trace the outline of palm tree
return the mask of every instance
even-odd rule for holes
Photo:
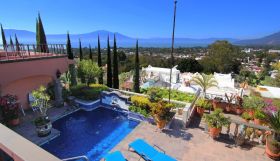
[[[200,86],[202,89],[204,94],[204,98],[206,95],[206,90],[211,87],[216,87],[218,84],[216,80],[213,76],[214,75],[207,75],[203,73],[201,74],[200,74],[192,78],[191,82],[193,82]]]

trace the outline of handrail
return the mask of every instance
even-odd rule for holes
[[[73,160],[82,159],[86,161],[90,161],[88,157],[84,155],[80,156],[78,156],[69,158],[61,159],[64,161],[68,161]]]

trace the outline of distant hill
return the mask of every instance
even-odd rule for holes
[[[257,44],[272,44],[279,43],[280,39],[280,32],[266,37],[261,39],[249,40],[241,40],[229,38],[208,38],[204,39],[182,38],[175,38],[175,47],[185,47],[202,46],[206,46],[218,40],[227,40],[232,43],[242,45],[247,45],[253,44],[257,41]],[[97,44],[97,38],[98,34],[100,35],[101,45],[102,47],[106,47],[107,37],[109,34],[111,46],[112,44],[114,33],[109,31],[103,30],[99,30],[93,32],[81,34],[70,34],[72,45],[74,47],[78,47],[78,42],[80,38],[84,47],[88,46],[90,43],[95,48]],[[18,38],[20,43],[27,44],[31,44],[36,42],[36,36],[34,32],[23,30],[9,29],[5,29],[5,32],[8,42],[11,35],[13,39],[16,33]],[[171,38],[149,38],[145,39],[140,37],[139,41],[139,45],[143,47],[171,47]],[[116,32],[117,44],[120,47],[134,47],[135,45],[136,39]],[[57,43],[66,44],[66,34],[47,34],[47,39],[48,43]]]
[[[279,32],[272,34],[268,36],[263,37],[258,39],[255,39],[243,40],[235,42],[235,44],[244,45],[268,45],[273,46],[280,45],[280,32]]]

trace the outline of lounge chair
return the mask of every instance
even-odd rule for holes
[[[173,158],[165,154],[165,153],[160,147],[156,146],[157,145],[152,146],[147,143],[142,139],[136,139],[136,140],[129,144],[129,149],[132,149],[145,160],[148,161],[175,161],[177,160]],[[153,147],[157,147],[160,150],[163,152],[160,152]]]
[[[107,161],[126,161],[126,160],[123,156],[120,151],[116,151],[114,152],[109,154],[104,157],[104,160]]]

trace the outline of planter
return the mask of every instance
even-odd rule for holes
[[[237,115],[241,115],[243,113],[243,109],[239,107],[237,107],[235,111]]]
[[[35,123],[37,135],[40,137],[44,137],[49,135],[51,133],[52,125],[51,121],[46,117],[47,118],[43,118],[44,119],[39,121],[42,121],[39,123]],[[39,118],[39,119],[43,119],[41,118]]]
[[[279,160],[280,158],[280,147],[276,145],[274,145],[276,144],[272,142],[274,142],[272,139],[272,135],[268,135],[266,141],[266,149],[265,151],[268,157],[275,160]]]
[[[227,113],[231,112],[231,108],[230,105],[228,105],[225,107],[226,111],[227,112],[229,112]]]
[[[159,129],[163,129],[165,127],[166,123],[166,121],[164,120],[159,121],[157,120],[156,122],[157,126]]]
[[[15,119],[9,120],[8,124],[11,126],[15,126],[19,125],[20,121],[18,117],[17,119]]]
[[[213,138],[217,138],[219,135],[222,129],[221,128],[217,128],[211,127],[209,129],[209,135]]]
[[[257,125],[261,125],[265,122],[263,120],[254,118],[254,123]]]
[[[200,117],[202,117],[204,113],[204,108],[202,108],[198,106],[197,105],[196,110]]]

